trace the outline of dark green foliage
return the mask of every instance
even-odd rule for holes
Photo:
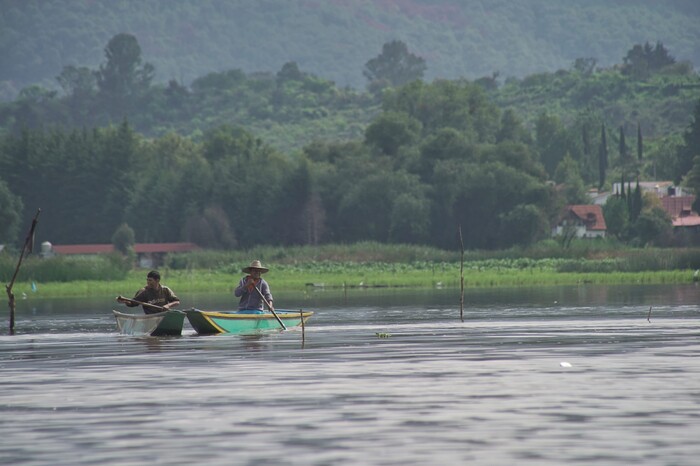
[[[406,44],[402,41],[394,40],[384,44],[380,55],[371,59],[365,64],[365,68],[363,74],[369,82],[368,87],[373,90],[380,90],[386,86],[396,87],[422,78],[427,67],[424,59],[409,52]]]
[[[672,65],[677,61],[670,55],[668,51],[661,42],[657,42],[656,46],[653,47],[647,42],[643,45],[636,44],[627,54],[624,60],[623,72],[638,78],[646,78],[652,73]]]
[[[55,243],[108,242],[119,225],[128,222],[138,242],[188,240],[210,248],[250,247],[256,244],[293,245],[365,241],[415,243],[454,248],[456,227],[462,224],[466,248],[494,249],[529,244],[545,236],[563,203],[586,203],[585,187],[596,182],[594,147],[598,146],[598,184],[604,186],[608,167],[606,121],[625,118],[626,113],[655,102],[671,108],[695,90],[674,92],[643,90],[617,69],[546,72],[496,88],[464,80],[417,81],[384,91],[381,109],[369,95],[340,89],[287,61],[277,73],[264,72],[247,75],[239,70],[211,73],[196,80],[189,89],[173,79],[167,86],[152,85],[135,47],[126,47],[121,59],[142,73],[123,80],[106,80],[112,53],[101,70],[100,92],[96,91],[82,69],[66,68],[60,77],[68,95],[61,97],[43,88],[26,88],[18,101],[0,107],[0,124],[5,125],[0,152],[0,167],[10,192],[19,197],[26,209],[43,208],[41,235]],[[611,218],[613,235],[642,242],[657,241],[667,233],[655,228],[657,217],[642,209],[640,195],[624,184],[624,175],[641,171],[646,160],[632,160],[626,146],[623,121],[619,123],[620,164],[627,218]],[[114,120],[113,107],[104,107],[104,99],[120,95],[131,117],[104,127],[99,124]],[[596,94],[587,103],[597,109],[579,109],[582,89],[591,84],[612,100],[604,103]],[[92,130],[60,129],[76,124],[82,117],[99,125]],[[502,111],[498,106],[516,91],[523,91],[519,101]],[[695,148],[692,127],[686,133],[687,148]],[[548,178],[564,185],[564,192],[550,188]],[[123,36],[118,41],[138,46],[134,39]],[[107,82],[129,82],[130,86],[107,86]],[[140,127],[150,138],[137,136]],[[539,108],[536,120],[526,121]],[[51,130],[31,129],[45,124]]]
[[[671,220],[668,214],[662,208],[651,208],[653,209],[643,211],[634,223],[634,230],[637,242],[641,245],[648,245],[652,244],[661,245],[668,241],[672,231]]]
[[[0,244],[5,244],[9,245],[14,243],[19,232],[23,211],[23,204],[21,198],[13,194],[9,189],[6,183],[0,178]]]
[[[629,213],[629,217],[631,222],[635,222],[639,217],[642,211],[643,205],[643,201],[641,191],[639,184],[639,180],[637,180],[637,184],[633,194],[631,196],[631,205]]]
[[[112,236],[111,241],[117,251],[126,256],[133,252],[133,246],[135,242],[135,237],[134,230],[125,223],[122,223],[117,229]]]
[[[694,190],[696,194],[696,198],[693,204],[693,210],[696,212],[700,212],[700,196],[696,193],[700,193],[700,155],[697,155],[693,160],[693,165],[690,171],[687,176],[686,182],[687,186]]]
[[[420,136],[421,124],[417,120],[404,113],[390,112],[384,112],[377,117],[367,128],[365,135],[365,139],[368,144],[375,146],[385,154],[391,156],[397,156],[400,146],[407,145],[414,145]]]
[[[643,158],[643,140],[642,135],[641,126],[638,122],[637,129],[637,157],[639,162],[642,162]]]
[[[603,211],[609,235],[616,237],[619,239],[625,239],[628,233],[629,219],[629,213],[626,201],[623,196],[610,196],[603,207]]]
[[[697,99],[692,120],[683,135],[684,145],[679,148],[678,163],[675,175],[675,181],[679,183],[682,178],[693,166],[694,160],[700,153],[700,100]]]
[[[601,126],[601,137],[599,145],[598,156],[599,181],[598,188],[602,189],[605,183],[606,179],[606,173],[608,166],[608,153],[606,132],[604,123]]]

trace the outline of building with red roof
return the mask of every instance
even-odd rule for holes
[[[700,226],[700,215],[693,210],[692,206],[696,196],[668,196],[661,199],[663,209],[668,213],[672,220],[673,228],[691,228],[695,229]]]
[[[162,265],[165,256],[169,253],[176,253],[193,251],[201,249],[195,243],[176,242],[174,243],[137,243],[133,245],[133,249],[137,256],[137,261],[140,266],[145,268],[160,265]],[[42,253],[45,255],[83,255],[108,254],[115,251],[114,245],[110,244],[88,244],[66,245],[52,245],[47,242],[42,245]]]
[[[567,234],[574,235],[579,238],[592,238],[605,237],[607,229],[601,205],[568,205],[562,212],[557,223],[552,229],[552,236],[557,236]]]

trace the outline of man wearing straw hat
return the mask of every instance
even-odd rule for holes
[[[268,272],[268,268],[263,267],[259,260],[253,260],[249,266],[242,269],[242,272],[248,274],[242,278],[233,292],[236,297],[240,297],[239,310],[264,310],[264,305],[267,304],[271,311],[274,311],[273,302],[273,298],[268,283],[260,276],[264,273]]]

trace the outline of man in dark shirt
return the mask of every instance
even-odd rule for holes
[[[147,282],[146,286],[138,291],[132,300],[119,295],[116,299],[119,302],[125,304],[129,307],[135,307],[142,303],[150,304],[155,306],[142,305],[146,314],[154,314],[175,307],[180,304],[179,299],[169,287],[160,284],[160,275],[158,271],[152,270],[147,275]]]

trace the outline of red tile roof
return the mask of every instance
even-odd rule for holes
[[[114,246],[111,244],[83,244],[81,245],[53,245],[52,248],[56,254],[100,254],[109,253],[114,251]]]
[[[577,217],[586,225],[586,229],[591,230],[606,231],[607,229],[601,206],[599,205],[571,205],[567,207],[568,211],[573,213]]]
[[[695,199],[695,196],[666,196],[661,199],[663,208],[673,219],[684,216],[690,215],[692,211],[692,205]]]
[[[199,249],[197,245],[193,243],[138,243],[134,245],[134,251],[137,253],[158,253],[181,252],[186,252]]]
[[[700,216],[696,215],[691,215],[689,216],[679,217],[673,219],[672,223],[674,227],[689,227],[700,226]]]

